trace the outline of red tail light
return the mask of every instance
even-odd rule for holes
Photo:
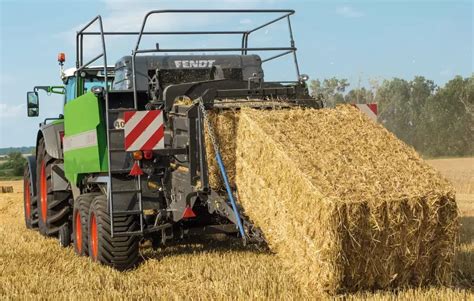
[[[59,131],[59,135],[61,144],[63,143],[64,137],[64,131]]]
[[[145,159],[149,160],[153,158],[153,151],[147,150],[145,151],[143,151],[143,155]]]

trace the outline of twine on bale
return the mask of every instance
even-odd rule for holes
[[[395,288],[410,285],[450,284],[458,226],[457,208],[453,189],[450,184],[422,160],[414,150],[403,143],[381,126],[373,122],[356,109],[349,106],[343,106],[335,109],[316,110],[312,109],[257,110],[245,108],[237,111],[217,111],[210,115],[216,131],[230,179],[247,214],[263,231],[272,249],[304,288],[321,290],[331,293],[369,289]],[[210,184],[215,189],[222,189],[215,163],[209,159]]]

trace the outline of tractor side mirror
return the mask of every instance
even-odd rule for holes
[[[28,117],[35,117],[39,116],[39,102],[38,93],[36,92],[27,92],[27,113]]]

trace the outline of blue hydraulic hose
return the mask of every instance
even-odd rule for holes
[[[216,149],[216,159],[220,169],[221,174],[225,184],[227,193],[230,200],[237,222],[240,234],[245,241],[245,234],[237,208],[233,195],[231,190],[226,171],[221,158],[220,154]]]

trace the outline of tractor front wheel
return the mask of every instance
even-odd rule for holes
[[[107,208],[107,200],[106,196],[102,195],[95,198],[90,208],[88,221],[89,225],[89,244],[89,255],[93,261],[99,262],[103,264],[111,266],[119,270],[125,270],[130,269],[136,266],[139,260],[139,240],[137,236],[127,235],[115,235],[112,239],[111,232],[111,228],[110,217]],[[130,215],[128,216],[120,216],[114,218],[114,233],[118,234],[121,232],[133,232],[139,229],[136,216]]]

